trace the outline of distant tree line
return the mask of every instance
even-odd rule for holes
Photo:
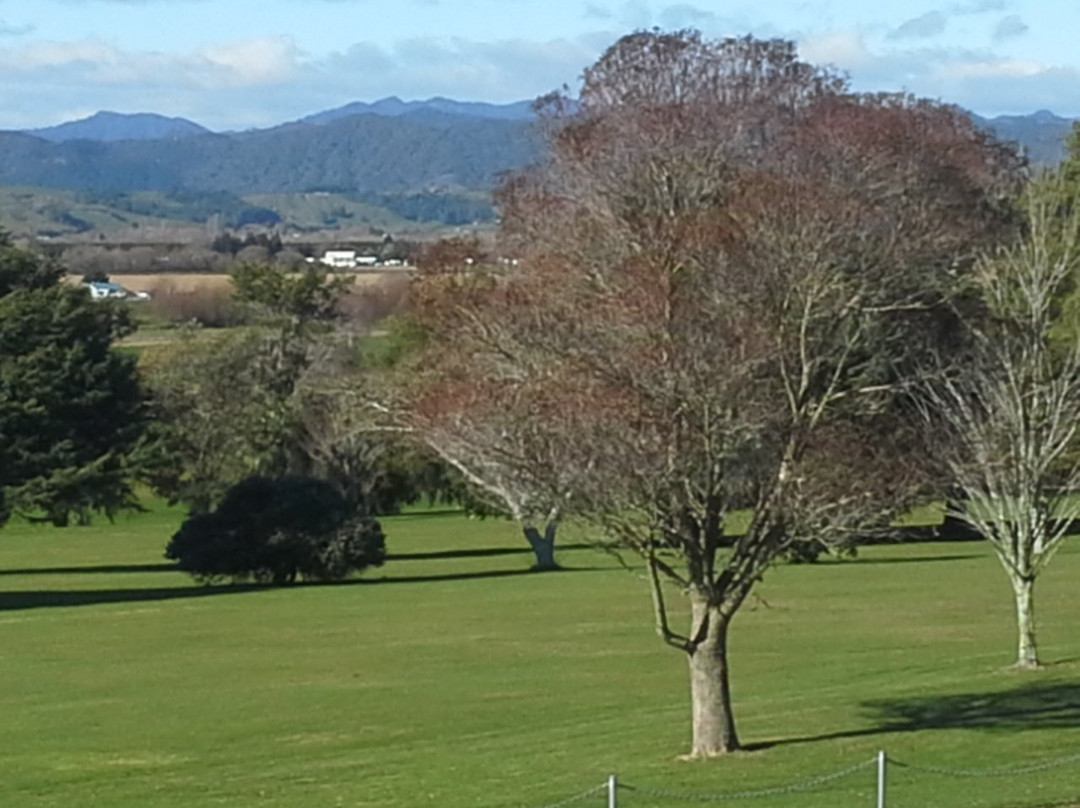
[[[361,192],[343,190],[343,195],[352,200],[386,209],[410,221],[423,222],[437,222],[452,226],[457,226],[494,221],[496,214],[491,199],[485,194],[460,194],[436,192],[390,194],[371,191]]]
[[[80,203],[100,205],[116,210],[164,220],[205,223],[215,218],[223,226],[236,228],[251,224],[269,226],[280,222],[281,218],[275,211],[262,207],[250,205],[237,195],[223,191],[211,191],[203,192],[172,189],[159,193],[142,193],[134,191],[80,190],[76,198]]]

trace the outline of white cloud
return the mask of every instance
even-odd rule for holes
[[[289,37],[238,39],[176,53],[124,49],[100,39],[38,43],[13,39],[0,41],[0,126],[18,128],[46,125],[104,109],[126,112],[148,111],[187,117],[216,129],[268,126],[357,100],[370,100],[392,94],[411,99],[441,95],[468,100],[507,102],[533,97],[579,79],[581,74],[622,32],[597,30],[585,35],[537,41],[521,38],[485,42],[453,37],[423,37],[391,42],[364,42],[320,58],[301,51]],[[1076,70],[1031,59],[1006,58],[991,46],[992,17],[984,29],[985,47],[930,47],[925,41],[888,39],[881,29],[838,29],[800,38],[801,58],[849,72],[855,89],[870,91],[907,90],[923,96],[946,99],[986,114],[1029,111],[1042,106],[1064,115],[1080,115],[1080,77]],[[666,7],[670,14],[698,15],[700,7],[680,5]],[[634,10],[620,3],[614,13]]]
[[[670,29],[696,28],[702,30],[714,28],[720,24],[720,17],[716,13],[685,3],[681,3],[665,8],[660,14],[661,28]]]
[[[983,60],[957,61],[940,65],[937,73],[941,78],[950,79],[1017,78],[1038,76],[1046,72],[1048,68],[1034,61],[1006,59],[987,59]]]
[[[356,45],[344,53],[334,55],[319,65],[320,74],[335,88],[350,88],[355,97],[366,97],[393,92],[404,97],[439,95],[504,102],[535,96],[577,79],[584,67],[596,59],[601,48],[589,38],[544,41],[510,40],[479,42],[461,39],[417,38],[386,46],[370,44]],[[604,36],[603,42],[609,45],[613,38]]]
[[[807,37],[798,43],[800,59],[819,65],[831,65],[854,72],[876,60],[868,48],[864,35],[860,32],[849,30],[838,30]]]
[[[800,43],[800,57],[818,64],[830,64],[850,74],[854,89],[862,91],[908,91],[926,97],[946,100],[982,114],[1025,113],[1040,108],[1048,108],[1063,116],[1080,116],[1080,70],[1033,60],[1006,57],[988,48],[936,47],[900,47],[887,40],[876,44],[866,33],[856,30],[839,30],[804,38]]]
[[[975,15],[1004,10],[1007,5],[1006,0],[976,0],[975,2],[960,4],[954,6],[955,13],[962,14],[970,14]]]
[[[888,35],[890,39],[920,39],[934,37],[944,32],[947,24],[947,16],[939,11],[930,11],[919,16],[908,20],[903,23]]]
[[[583,13],[586,18],[590,19],[607,21],[613,19],[616,14],[608,7],[597,3],[589,2],[584,5]]]
[[[171,85],[199,87],[209,91],[229,86],[254,86],[287,80],[299,70],[300,55],[288,38],[275,37],[213,45],[188,54],[168,54],[152,51],[126,51],[101,40],[89,39],[72,42],[41,42],[0,49],[0,81],[24,81],[47,80],[54,84],[65,79],[76,85]]]
[[[5,72],[33,73],[40,70],[79,64],[109,65],[115,61],[117,51],[105,43],[97,40],[83,40],[76,42],[44,42],[25,45],[0,51],[0,68]]]
[[[0,37],[17,37],[26,35],[31,33],[35,30],[35,26],[28,24],[13,24],[0,18]]]
[[[1023,22],[1020,16],[1014,14],[1002,18],[995,27],[993,34],[994,41],[997,42],[1021,36],[1029,30],[1029,26]]]
[[[255,39],[205,47],[198,55],[210,65],[218,80],[228,80],[237,85],[254,85],[287,80],[296,74],[300,60],[298,48],[287,36]]]
[[[370,100],[390,94],[413,98],[441,95],[468,100],[507,102],[534,97],[578,80],[582,71],[616,38],[609,33],[539,42],[522,39],[480,42],[456,38],[416,38],[389,44],[358,43],[347,50],[316,59],[300,51],[288,37],[274,37],[221,43],[178,54],[124,50],[98,39],[0,46],[0,127],[17,128],[42,126],[102,109],[126,112],[147,111],[187,117],[217,130],[272,125],[356,100]]]

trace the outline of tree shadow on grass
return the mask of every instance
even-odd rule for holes
[[[865,709],[881,721],[881,730],[888,732],[899,732],[923,729],[947,729],[954,728],[1000,730],[1047,729],[1066,729],[1080,727],[1080,683],[1031,683],[1010,690],[990,693],[941,695],[895,700],[877,700],[864,703]]]
[[[441,560],[459,558],[493,557],[511,555],[529,555],[533,552],[529,546],[523,545],[519,547],[488,548],[474,549],[460,549],[437,551],[429,551],[406,553],[391,553],[387,555],[387,561],[430,560]],[[557,551],[589,549],[592,545],[584,544],[568,544],[558,546]]]
[[[383,577],[384,578],[362,578],[348,581],[338,582],[337,585],[379,585],[403,583],[418,583],[481,579],[558,574],[600,571],[601,568],[587,567],[560,567],[552,570],[519,569],[507,570],[494,570],[465,573]]]
[[[114,574],[179,571],[177,566],[173,561],[148,564],[121,564],[33,568],[0,569],[0,577],[27,575],[70,575],[83,574],[110,573]]]
[[[179,571],[174,561],[142,564],[109,564],[101,565],[0,569],[0,578],[4,577],[28,575],[66,575],[103,573],[114,574],[159,572],[174,572]],[[448,560],[458,558],[477,558],[532,554],[532,549],[523,544],[519,547],[507,547],[397,553],[391,553],[386,556],[386,561],[439,560]],[[582,543],[561,545],[558,549],[564,551],[589,549],[592,545]]]
[[[1080,683],[1032,683],[1008,690],[990,693],[958,694],[866,701],[862,706],[876,725],[868,728],[750,744],[747,749],[764,749],[776,746],[834,739],[861,737],[892,733],[947,729],[981,729],[991,731],[1011,731],[1035,729],[1072,729],[1080,727]]]
[[[960,561],[987,558],[984,554],[970,553],[972,554],[945,554],[941,555],[917,557],[871,558],[858,557],[851,559],[841,559],[838,563],[863,565],[898,564],[914,563]]]
[[[448,507],[441,508],[433,508],[394,514],[386,516],[385,518],[400,519],[422,519],[431,517],[460,516],[465,516],[466,512],[462,508]]]
[[[513,569],[461,573],[373,578],[361,578],[329,583],[302,582],[283,587],[255,584],[196,585],[184,587],[158,588],[133,588],[90,590],[32,590],[0,592],[0,612],[57,607],[69,607],[115,603],[148,602],[261,592],[283,591],[312,587],[335,586],[379,586],[389,584],[440,582],[462,580],[478,580],[544,574],[528,569]],[[598,568],[564,568],[553,572],[577,572],[592,571]]]
[[[267,591],[269,587],[250,584],[232,584],[220,586],[197,586],[162,588],[134,588],[91,590],[33,590],[0,592],[0,613],[14,611],[56,607],[70,607],[118,603],[153,602],[221,595],[237,594],[258,591]]]

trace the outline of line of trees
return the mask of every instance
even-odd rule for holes
[[[1053,338],[1060,300],[1076,278],[1073,202],[1038,183],[1025,201],[1026,165],[1011,146],[995,141],[954,107],[906,96],[853,94],[839,75],[798,61],[792,43],[746,39],[707,41],[692,31],[625,36],[586,71],[579,99],[551,96],[540,106],[550,146],[545,162],[506,181],[500,193],[502,252],[520,257],[520,267],[482,272],[459,262],[427,268],[412,299],[429,347],[415,363],[403,417],[437,451],[520,520],[530,541],[553,540],[558,518],[572,515],[591,523],[610,548],[639,556],[648,573],[658,635],[687,657],[690,671],[693,756],[711,756],[739,749],[729,679],[728,634],[733,618],[772,563],[807,542],[841,547],[853,536],[884,529],[912,506],[960,489],[955,512],[992,540],[1017,594],[1021,668],[1037,665],[1030,595],[1035,577],[1067,532],[1076,484],[1077,367],[1074,346]],[[690,624],[677,628],[668,616],[671,590],[689,599]],[[724,528],[736,510],[751,514],[744,534],[729,537]]]

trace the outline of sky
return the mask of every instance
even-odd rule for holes
[[[748,35],[795,40],[804,59],[845,71],[857,91],[902,91],[959,104],[982,115],[1024,114],[1045,108],[1065,117],[1080,117],[1080,3],[1075,0],[909,0],[901,2],[862,0],[490,0],[0,0],[0,129],[19,129],[52,125],[100,111],[149,112],[188,118],[217,131],[270,126],[354,101],[373,101],[392,94],[407,100],[437,96],[502,103],[534,97],[564,85],[575,88],[583,70],[619,37],[634,30],[696,28],[711,38]]]

